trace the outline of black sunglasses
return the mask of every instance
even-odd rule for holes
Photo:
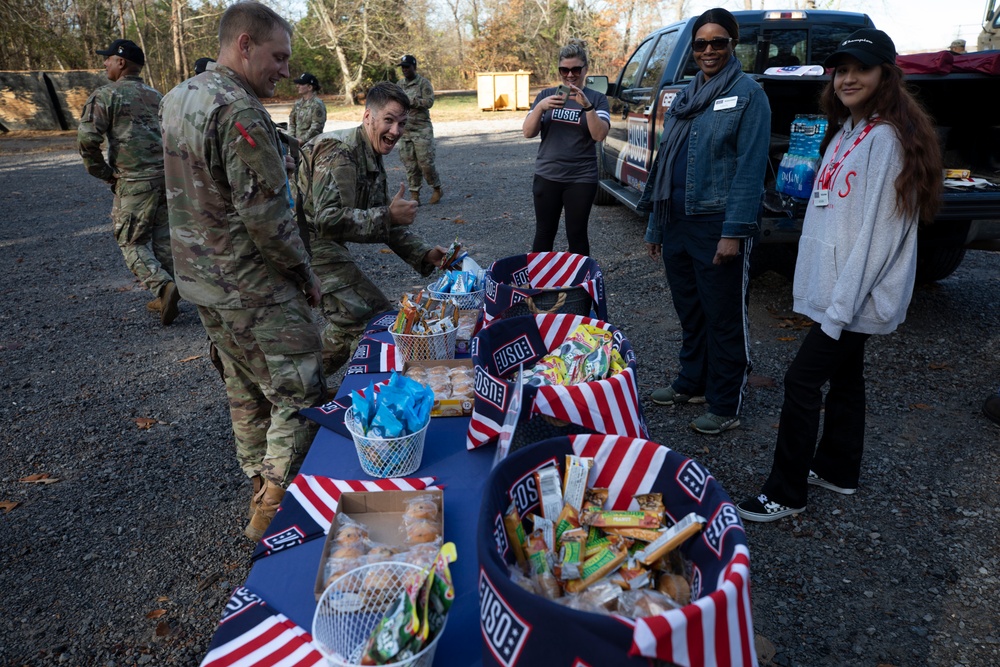
[[[715,51],[720,51],[727,48],[733,40],[732,38],[724,38],[718,37],[710,40],[697,39],[692,42],[692,48],[694,52],[704,52],[710,44]]]
[[[558,67],[559,75],[565,76],[571,74],[576,76],[580,75],[585,66],[576,66],[574,67]]]

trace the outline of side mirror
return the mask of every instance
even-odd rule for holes
[[[596,91],[606,95],[611,95],[612,93],[608,92],[610,88],[613,88],[613,84],[610,84],[607,76],[601,75],[597,75],[595,76],[588,76],[586,82],[586,86]]]

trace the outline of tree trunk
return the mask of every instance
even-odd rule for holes
[[[171,31],[173,51],[173,57],[176,80],[183,80],[185,71],[182,67],[182,49],[181,0],[172,0],[171,25]]]

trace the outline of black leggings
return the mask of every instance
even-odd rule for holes
[[[565,208],[566,232],[569,252],[589,256],[588,220],[598,187],[597,182],[587,183],[569,183],[550,181],[535,174],[533,184],[533,196],[536,219],[536,229],[532,248],[532,252],[541,252],[552,251],[559,224],[560,216]]]

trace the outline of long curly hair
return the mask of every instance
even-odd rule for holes
[[[931,222],[940,205],[943,186],[942,175],[943,161],[939,139],[932,119],[905,83],[902,70],[893,63],[881,63],[881,79],[877,91],[869,100],[864,111],[867,118],[877,113],[881,120],[895,127],[903,152],[903,168],[895,183],[897,210],[908,216],[917,215],[923,222]],[[822,155],[850,112],[836,95],[833,75],[820,96],[820,108],[827,115],[828,127],[820,148]]]

